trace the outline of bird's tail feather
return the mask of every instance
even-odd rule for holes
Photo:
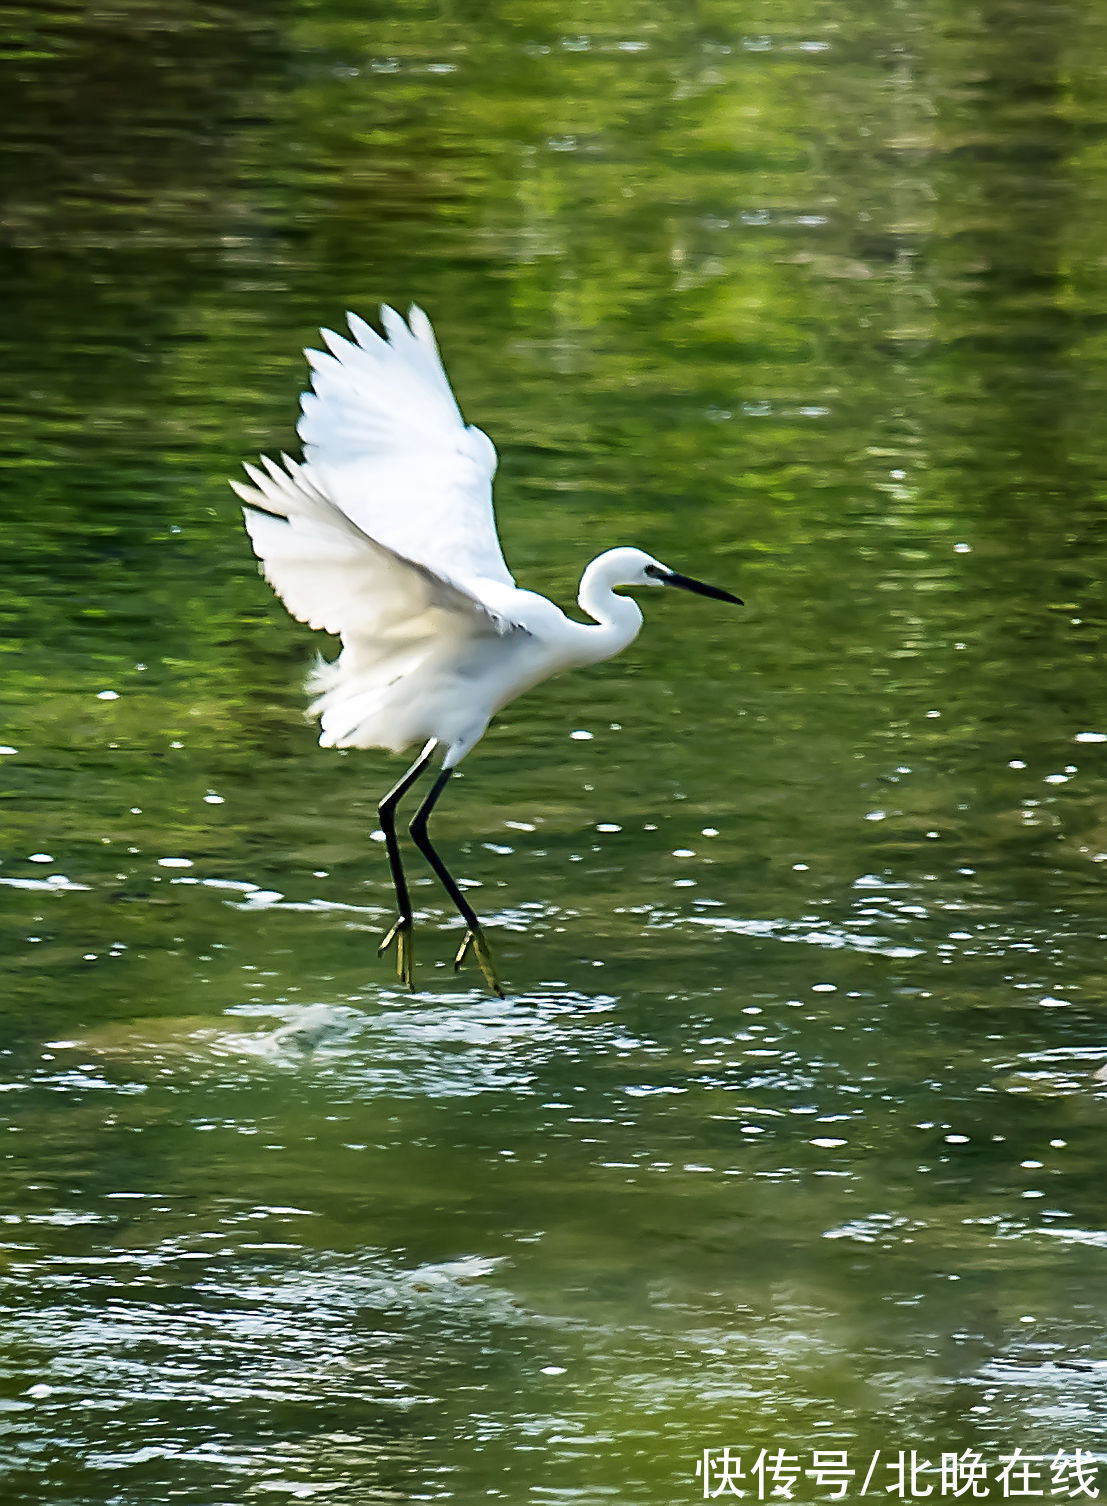
[[[314,697],[307,714],[320,720],[320,742],[322,746],[380,746],[399,752],[417,740],[431,735],[423,726],[410,690],[410,677],[418,675],[434,657],[434,645],[424,640],[415,640],[400,648],[395,647],[367,661],[364,656],[353,662],[347,650],[335,662],[318,661],[308,679],[307,689]]]

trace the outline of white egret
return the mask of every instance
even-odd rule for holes
[[[381,954],[395,941],[400,980],[413,986],[413,915],[395,827],[397,804],[438,754],[441,770],[410,824],[410,833],[467,925],[455,969],[472,947],[489,988],[503,995],[479,919],[429,839],[428,818],[456,766],[481,738],[495,712],[533,685],[564,670],[605,660],[631,644],[643,623],[638,605],[615,588],[672,586],[741,605],[739,597],[685,577],[638,548],[611,548],[586,566],[577,598],[590,623],[572,621],[545,597],[517,587],[503,558],[495,527],[491,489],[497,454],[488,436],[462,419],[440,359],[430,321],[414,306],[406,320],[386,306],[381,312],[384,338],[353,313],[346,315],[352,339],[321,330],[330,354],[308,350],[313,391],[303,394],[298,431],[305,459],[244,465],[251,485],[232,481],[261,570],[294,617],[343,640],[338,658],[317,668],[309,682],[324,747],[385,748],[398,753],[413,744],[424,744],[418,758],[378,805],[399,915],[380,945]]]

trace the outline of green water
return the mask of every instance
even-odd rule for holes
[[[980,1453],[994,1500],[1010,1453],[1107,1452],[1107,1088],[1107,869],[1107,14],[1078,0],[797,0],[794,5],[287,3],[4,6],[0,341],[3,997],[0,1001],[0,1496],[36,1506],[240,1506],[259,1500],[674,1504],[703,1498],[702,1453],[847,1453],[851,1500],[888,1498],[899,1454]],[[257,451],[292,448],[304,344],[344,312],[417,299],[432,316],[464,413],[497,441],[500,533],[518,580],[570,607],[586,559],[624,542],[743,595],[747,608],[651,593],[642,637],[617,661],[543,685],[501,715],[439,807],[437,838],[485,919],[509,989],[502,1002],[450,969],[457,919],[414,860],[419,975],[409,997],[375,949],[393,905],[374,807],[400,767],[384,755],[321,751],[303,717],[302,680],[317,644],[259,580],[225,478]],[[801,1474],[792,1498],[819,1503],[835,1490]],[[1033,1484],[1049,1500],[1080,1494],[1045,1471]]]

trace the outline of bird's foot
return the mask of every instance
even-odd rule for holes
[[[414,964],[413,923],[410,917],[399,916],[378,946],[378,956],[383,955],[395,940],[396,944],[397,974],[401,982],[411,990],[414,986]]]
[[[503,988],[498,977],[489,946],[482,929],[478,925],[467,928],[465,937],[455,958],[454,967],[455,972],[460,969],[471,949],[475,956],[489,990],[501,998],[505,997]]]

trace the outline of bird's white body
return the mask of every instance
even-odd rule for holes
[[[661,585],[646,569],[666,570],[641,550],[621,547],[601,555],[584,571],[578,600],[592,623],[573,622],[545,597],[517,587],[504,562],[495,529],[490,488],[497,455],[488,437],[462,420],[442,367],[429,323],[418,309],[406,321],[384,309],[385,340],[354,315],[348,316],[354,341],[323,331],[331,355],[307,352],[314,369],[313,391],[303,395],[299,433],[304,445],[304,463],[263,461],[265,471],[246,466],[253,485],[232,483],[244,504],[248,531],[265,574],[295,617],[342,636],[342,651],[334,662],[319,664],[310,681],[323,746],[402,749],[433,740],[443,748],[443,767],[451,768],[476,744],[497,710],[544,678],[618,654],[636,637],[643,619],[635,601],[615,593],[615,585]]]
[[[428,611],[425,636],[386,655],[364,653],[356,641],[346,646],[338,660],[317,670],[310,685],[318,693],[312,709],[321,715],[323,746],[386,747],[397,752],[433,738],[445,747],[444,766],[453,767],[480,738],[497,711],[536,684],[559,673],[613,656],[627,646],[641,628],[642,614],[630,598],[617,598],[624,611],[588,626],[571,620],[545,597],[529,591],[478,580],[465,584],[510,627],[466,632],[436,632],[435,609]]]

